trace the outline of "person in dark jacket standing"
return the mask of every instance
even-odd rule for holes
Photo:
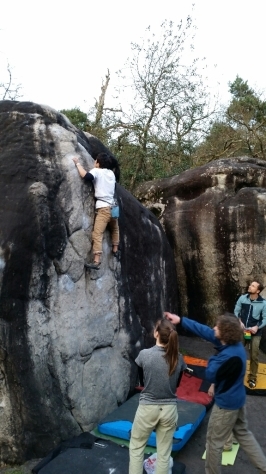
[[[214,344],[217,350],[217,354],[209,359],[205,374],[207,380],[215,384],[214,405],[209,420],[207,432],[205,474],[220,474],[223,446],[232,430],[237,441],[247,454],[252,462],[258,469],[260,473],[266,474],[266,458],[260,446],[248,428],[245,405],[246,395],[244,384],[244,379],[246,368],[246,353],[242,342],[243,331],[239,322],[234,315],[228,313],[218,317],[216,326],[212,329],[195,321],[166,312],[164,316],[174,324],[181,324],[183,328],[191,331],[198,336]]]
[[[248,293],[239,297],[235,306],[234,313],[240,320],[242,328],[250,330],[251,338],[249,341],[250,347],[250,372],[248,378],[248,382],[251,389],[256,387],[259,357],[259,349],[262,333],[262,329],[266,324],[266,301],[260,296],[260,292],[263,290],[263,286],[260,282],[254,281],[248,286]]]

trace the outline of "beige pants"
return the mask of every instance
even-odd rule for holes
[[[233,440],[234,436],[233,438],[233,433],[231,432],[224,445],[223,450],[227,451],[232,450]]]
[[[143,474],[143,466],[144,452],[147,441],[152,431],[156,428],[156,443],[157,451],[156,474],[168,474],[169,468],[169,462],[172,449],[173,439],[173,435],[176,429],[178,417],[177,409],[177,405],[148,405],[140,404],[137,410],[134,421],[131,434],[129,450],[130,457],[129,474]]]
[[[252,336],[250,342],[250,350],[249,348],[250,356],[250,369],[249,380],[251,380],[256,381],[257,377],[258,368],[259,360],[259,347],[261,339],[261,336]]]
[[[245,407],[237,410],[226,410],[220,408],[214,404],[208,425],[206,448],[205,474],[221,474],[221,464],[223,447],[225,442],[232,431],[234,436],[240,445],[242,449],[246,452],[254,466],[258,469],[260,473],[266,474],[266,458],[260,446],[253,435],[248,429]]]
[[[112,245],[119,245],[119,230],[118,219],[111,218],[111,211],[110,207],[105,207],[97,209],[94,224],[94,228],[92,234],[93,245],[92,250],[94,254],[102,254],[102,246],[103,234],[108,224],[111,231]]]

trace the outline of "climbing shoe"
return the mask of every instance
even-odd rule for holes
[[[230,446],[228,445],[227,447],[226,444],[223,448],[224,453],[225,452],[229,452],[232,451],[233,447],[232,449],[232,445]]]

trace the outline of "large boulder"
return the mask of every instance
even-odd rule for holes
[[[65,116],[48,107],[30,103],[2,101],[0,105],[0,281],[0,462],[20,462],[30,457],[41,456],[62,440],[94,427],[99,420],[125,400],[137,380],[134,359],[142,347],[151,344],[153,323],[161,317],[164,309],[177,310],[177,290],[175,265],[172,250],[156,217],[120,186],[117,190],[121,213],[119,221],[121,234],[121,258],[118,262],[111,254],[110,232],[105,233],[103,244],[103,260],[100,271],[84,269],[84,260],[91,257],[91,234],[94,217],[94,195],[92,186],[82,181],[72,160],[73,155],[78,153],[85,168],[90,169],[94,163],[91,154],[95,155],[95,144],[92,152],[88,137],[72,125]]]
[[[203,323],[213,324],[217,315],[224,311],[233,312],[237,297],[246,290],[249,281],[259,278],[265,286],[266,279],[266,161],[241,156],[240,158],[216,160],[198,168],[186,171],[178,176],[146,183],[140,186],[136,193],[137,198],[155,213],[162,224],[174,250],[178,280],[178,286],[180,306],[179,312]]]

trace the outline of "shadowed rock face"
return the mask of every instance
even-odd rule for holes
[[[157,218],[118,184],[118,196],[121,212],[120,224],[121,236],[121,260],[117,261],[111,255],[111,242],[109,232],[104,235],[102,268],[98,271],[84,271],[84,259],[90,257],[94,209],[93,187],[81,180],[71,158],[77,152],[84,167],[89,170],[94,164],[91,154],[95,155],[95,140],[91,151],[89,139],[71,124],[65,116],[48,107],[30,103],[2,101],[0,107],[0,288],[0,462],[18,462],[30,457],[44,455],[61,440],[93,428],[98,421],[124,401],[136,382],[136,370],[133,362],[140,348],[151,343],[151,330],[155,321],[160,318],[164,309],[177,310],[177,293],[175,265],[172,251]]]
[[[266,162],[245,157],[217,160],[196,169],[189,170],[172,178],[146,183],[138,188],[137,197],[159,217],[174,250],[177,270],[180,307],[181,314],[187,314],[192,318],[204,323],[213,324],[216,316],[223,311],[233,312],[237,297],[246,290],[248,282],[259,278],[266,285]]]

